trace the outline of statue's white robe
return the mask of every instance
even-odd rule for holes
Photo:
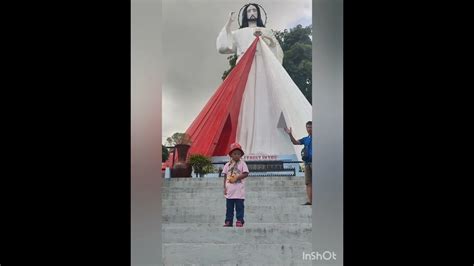
[[[271,29],[261,27],[240,29],[227,33],[225,26],[219,34],[216,42],[217,50],[221,53],[231,54],[236,52],[238,56],[237,63],[246,50],[255,39],[254,32],[257,28],[265,35],[271,37],[276,45],[275,47],[269,47],[264,38],[260,37],[243,95],[238,121],[236,141],[240,144],[247,155],[255,154],[274,155],[287,155],[296,154],[297,158],[301,159],[301,152],[302,146],[297,146],[292,144],[288,135],[284,130],[284,127],[292,127],[293,135],[297,140],[307,135],[305,123],[312,120],[312,106],[282,66],[283,52]]]

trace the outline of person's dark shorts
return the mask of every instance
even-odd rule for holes
[[[312,183],[312,163],[305,163],[305,184],[307,185],[311,185]]]

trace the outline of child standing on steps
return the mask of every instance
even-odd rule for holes
[[[245,189],[245,179],[248,175],[249,171],[247,165],[241,158],[244,154],[244,152],[238,143],[232,143],[229,154],[231,159],[224,167],[222,171],[225,175],[224,182],[224,193],[226,200],[227,209],[224,227],[233,227],[234,207],[236,212],[236,227],[243,227],[244,222],[244,211]]]

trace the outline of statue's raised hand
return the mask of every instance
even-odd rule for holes
[[[234,14],[236,13],[233,11],[229,13],[228,25],[229,24],[231,24],[235,19]]]

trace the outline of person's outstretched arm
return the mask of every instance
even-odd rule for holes
[[[285,131],[290,137],[291,142],[295,145],[301,145],[301,143],[297,140],[296,140],[292,134],[291,126],[288,130],[288,128],[285,128]]]

